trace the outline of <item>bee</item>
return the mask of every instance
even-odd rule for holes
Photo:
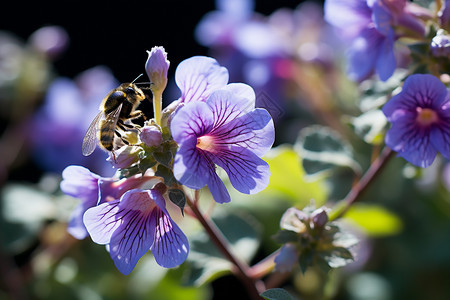
[[[136,86],[133,81],[132,83],[124,83],[111,91],[104,97],[99,107],[100,111],[92,121],[84,137],[82,147],[82,154],[87,157],[94,151],[97,145],[112,153],[115,161],[115,156],[114,151],[117,147],[117,142],[116,137],[126,144],[130,144],[123,135],[127,131],[136,130],[135,124],[131,122],[140,117],[145,117],[142,111],[136,109],[138,106],[146,97],[141,89]]]

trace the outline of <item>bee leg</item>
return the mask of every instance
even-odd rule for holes
[[[111,151],[113,158],[115,164],[117,164],[116,156],[114,151]]]
[[[146,119],[146,117],[142,111],[138,110],[137,110],[133,112],[128,115],[127,119],[132,120],[136,119],[140,117],[143,117],[145,121]]]

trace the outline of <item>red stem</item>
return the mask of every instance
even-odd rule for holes
[[[253,279],[249,276],[250,269],[248,265],[244,262],[239,259],[232,254],[228,247],[228,242],[226,239],[214,223],[204,217],[200,211],[197,205],[197,201],[193,201],[188,197],[186,197],[189,206],[194,214],[198,220],[202,225],[213,242],[216,246],[227,259],[235,266],[234,273],[242,282],[246,288],[248,292],[251,299],[263,299],[258,295],[265,290],[264,284],[262,281]]]

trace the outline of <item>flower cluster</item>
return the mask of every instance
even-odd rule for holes
[[[138,128],[139,134],[133,136],[134,142],[117,150],[110,161],[118,171],[116,177],[104,178],[80,166],[69,166],[64,170],[61,188],[66,194],[79,198],[81,202],[72,215],[68,230],[75,237],[81,239],[89,234],[94,242],[108,246],[111,257],[120,271],[125,274],[129,274],[143,255],[150,249],[158,264],[169,269],[184,262],[188,254],[189,246],[187,238],[169,214],[166,204],[167,199],[176,204],[183,211],[186,200],[182,188],[200,189],[207,185],[215,201],[222,203],[230,201],[230,197],[224,184],[216,172],[217,167],[224,169],[234,187],[242,193],[252,194],[263,190],[268,184],[270,173],[268,165],[261,157],[270,149],[274,141],[274,125],[271,117],[265,109],[255,108],[255,93],[251,87],[242,83],[228,83],[228,71],[211,58],[198,56],[182,61],[175,72],[175,80],[181,91],[181,97],[162,111],[155,112],[155,118],[146,122],[143,128]],[[169,65],[167,54],[162,47],[156,47],[151,50],[146,65],[154,101],[160,102],[162,93],[167,84],[167,72]],[[156,105],[155,110],[162,109]]]
[[[326,0],[325,5],[325,18],[331,24],[342,30],[343,34],[351,40],[347,54],[349,62],[348,71],[349,77],[357,81],[362,81],[376,72],[380,79],[384,81],[391,77],[398,64],[394,48],[395,41],[402,37],[409,37],[422,38],[425,33],[425,26],[422,20],[430,16],[425,10],[411,3],[404,0],[395,1],[379,0]]]

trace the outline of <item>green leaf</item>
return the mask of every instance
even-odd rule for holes
[[[382,207],[377,205],[372,205],[361,203],[355,203],[345,215],[345,219],[354,223],[361,227],[369,236],[376,237],[394,235],[400,232],[403,228],[403,224],[400,218],[393,213]]]
[[[336,167],[347,167],[351,169],[357,174],[361,173],[361,168],[357,162],[353,159],[352,149],[349,143],[343,140],[339,134],[331,129],[326,127],[316,125],[305,128],[301,131],[295,146],[300,155],[303,159],[302,162],[304,169],[308,175],[317,175],[331,170]]]
[[[293,231],[287,230],[279,230],[273,237],[274,240],[278,243],[283,244],[291,242],[297,242],[299,239],[299,234]]]
[[[281,194],[290,198],[295,201],[298,206],[302,204],[307,205],[311,199],[315,199],[315,202],[320,204],[324,202],[326,198],[326,188],[324,182],[320,180],[312,181],[307,181],[305,178],[305,173],[301,166],[301,159],[297,153],[288,145],[285,145],[272,149],[265,158],[266,161],[269,165],[271,172],[271,177],[268,187],[262,192],[258,194],[258,197],[265,194]]]
[[[354,127],[355,131],[366,143],[378,145],[382,144],[384,141],[384,130],[387,124],[387,120],[382,111],[378,109],[368,111],[357,117],[352,119],[352,124]]]
[[[163,178],[164,179],[164,183],[168,186],[172,186],[172,185],[177,183],[177,182],[173,174],[171,169],[168,168],[161,164],[159,166],[158,164],[157,170],[155,173],[156,176],[159,176]]]
[[[190,269],[187,273],[186,284],[199,286],[211,281],[218,277],[229,273],[232,266],[230,262],[226,260],[216,246],[203,231],[190,239],[190,251],[188,259]],[[258,223],[249,215],[224,213],[213,217],[213,221],[222,232],[229,244],[229,248],[235,256],[247,262],[252,259],[258,248],[260,239],[260,235]]]
[[[275,288],[267,290],[260,294],[261,297],[268,300],[294,300],[294,298],[285,290],[281,288]]]
[[[163,165],[168,168],[170,168],[171,167],[172,155],[170,151],[164,151],[160,152],[153,152],[153,156],[157,162]]]
[[[185,195],[183,191],[179,189],[169,189],[168,193],[169,197],[170,200],[181,209],[181,213],[183,214],[184,217],[184,208],[186,204],[186,199]]]

